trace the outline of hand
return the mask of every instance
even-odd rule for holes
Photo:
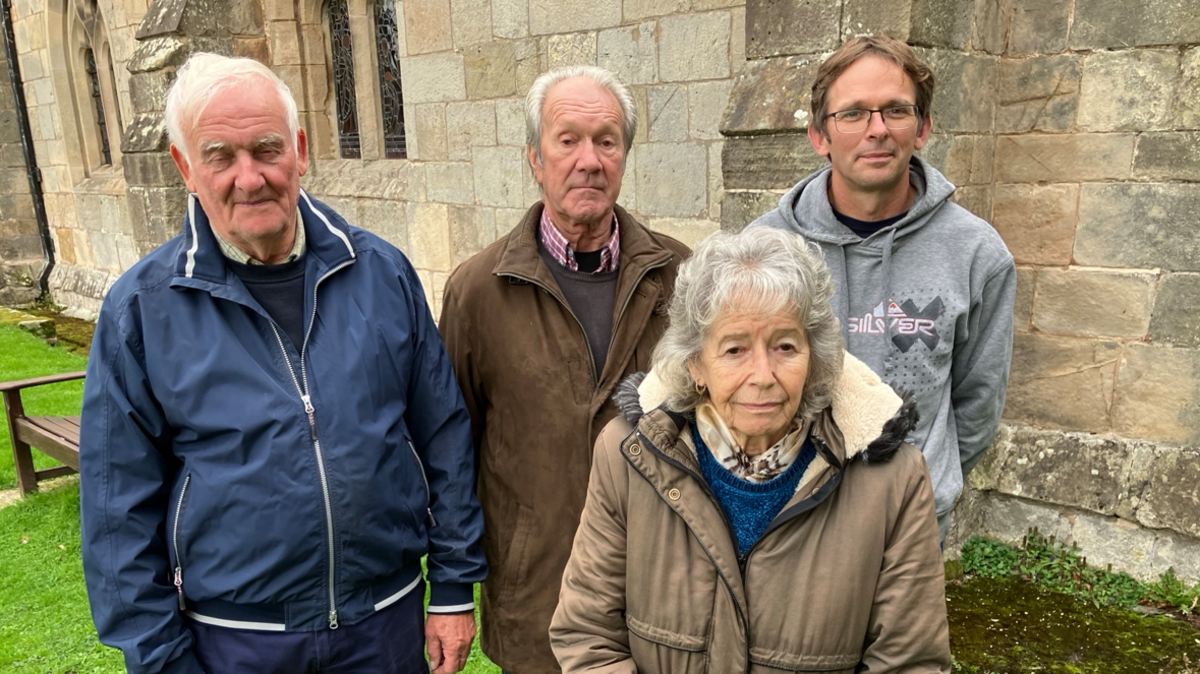
[[[425,626],[425,635],[432,674],[455,674],[464,668],[476,631],[474,612],[452,614],[428,614]]]

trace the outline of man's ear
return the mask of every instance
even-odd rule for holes
[[[543,168],[536,151],[532,144],[528,144],[527,147],[527,158],[535,179],[539,185],[543,185]]]
[[[830,156],[830,142],[824,135],[820,125],[824,122],[820,122],[814,119],[810,121],[807,131],[807,135],[814,150],[819,156],[826,157]]]
[[[193,186],[191,175],[190,164],[176,145],[170,144],[170,153],[189,191],[194,193],[196,191]]]
[[[307,168],[307,141],[305,132],[303,128],[299,128],[297,133],[296,142],[296,152],[298,167],[299,176],[305,176]]]
[[[922,124],[916,137],[914,146],[918,151],[926,144],[931,133],[932,123],[932,116],[927,114]]]

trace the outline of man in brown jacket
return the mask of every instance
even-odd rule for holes
[[[482,648],[506,673],[551,674],[561,671],[549,645],[548,628],[557,603],[562,574],[585,501],[594,443],[601,429],[619,412],[609,397],[624,376],[648,369],[651,352],[666,326],[666,312],[679,262],[691,252],[680,242],[646,229],[617,204],[626,157],[637,125],[631,93],[610,72],[594,67],[571,67],[548,72],[535,81],[527,97],[527,153],[545,200],[533,205],[513,231],[459,266],[446,285],[440,328],[471,416],[477,461],[479,495],[485,515],[484,549],[491,569],[482,594]]]

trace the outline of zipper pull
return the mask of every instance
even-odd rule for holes
[[[316,442],[317,436],[315,418],[315,409],[312,404],[310,396],[307,394],[302,394],[301,399],[304,404],[304,408],[307,415],[310,427],[310,435],[312,440]]]
[[[174,579],[173,583],[177,589],[179,610],[182,612],[186,609],[184,596],[182,589],[182,570],[181,566],[177,566],[174,571]]]
[[[427,513],[429,522],[431,527],[436,527],[437,523],[432,513],[431,508],[427,508]]]
[[[329,616],[329,626],[331,630],[335,630],[339,628],[337,609],[331,609]]]

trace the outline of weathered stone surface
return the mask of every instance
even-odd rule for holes
[[[976,8],[976,2],[969,0],[913,0],[911,10],[910,40],[917,44],[963,50],[969,48],[972,32],[972,22]]]
[[[428,203],[409,203],[407,217],[409,225],[409,250],[405,251],[411,259],[414,267],[449,271],[452,266],[449,238],[448,206],[444,204]]]
[[[496,113],[497,143],[505,145],[521,145],[525,143],[526,139],[525,114],[524,99],[509,99],[495,101]]]
[[[147,6],[135,37],[140,40],[174,32],[178,29],[188,3],[184,0],[156,0]]]
[[[459,47],[486,42],[492,40],[491,9],[491,0],[451,0],[451,19],[454,44]]]
[[[597,34],[593,32],[583,32],[548,36],[547,41],[547,56],[549,69],[575,65],[595,65],[597,58]]]
[[[939,132],[992,133],[997,98],[995,94],[999,59],[991,56],[967,55],[952,50],[916,49],[918,55],[937,73],[937,84],[932,105],[935,124]]]
[[[1200,237],[1196,237],[1195,214],[1200,211],[1200,184],[1090,184],[1082,186],[1079,217],[1074,255],[1076,263],[1086,265],[1143,268],[1161,268],[1174,271],[1200,271]]]
[[[474,204],[474,190],[473,171],[471,165],[465,162],[457,162],[445,163],[436,162],[425,164],[427,197],[429,201],[469,205]]]
[[[405,76],[402,80],[404,101],[406,105],[433,102],[462,100],[466,98],[464,65],[463,56],[458,54],[435,54],[401,59],[401,69]]]
[[[1133,173],[1135,178],[1151,180],[1175,180],[1200,181],[1200,132],[1196,131],[1169,132],[1149,132],[1139,135]]]
[[[951,197],[951,200],[985,221],[990,221],[992,217],[993,187],[989,185],[968,185],[963,187],[959,187]]]
[[[1018,264],[1066,266],[1070,264],[1075,231],[1079,186],[1068,184],[1038,185],[1021,184],[1001,184],[996,186],[996,192],[992,224],[1000,234]]]
[[[704,212],[707,205],[707,154],[704,147],[694,143],[647,143],[639,146],[636,170],[637,203],[640,213],[653,216],[694,217]]]
[[[1193,47],[1184,51],[1182,57],[1181,80],[1177,90],[1174,113],[1177,127],[1193,129],[1200,128],[1200,48]]]
[[[654,231],[668,235],[682,242],[692,248],[707,236],[720,229],[719,224],[715,221],[699,219],[649,218],[645,224]]]
[[[992,54],[1002,54],[1005,50],[1015,0],[977,0],[976,3],[972,29],[972,48],[976,51],[980,51]]]
[[[178,39],[170,36],[163,36],[146,40],[140,43],[127,64],[128,71],[134,74],[154,71],[173,66],[182,65],[189,53],[186,45]]]
[[[613,27],[621,24],[622,17],[622,0],[529,0],[529,28],[531,34],[538,35]]]
[[[911,12],[912,2],[908,0],[845,0],[842,11],[842,37],[846,38],[858,35],[868,35],[885,33],[904,41],[908,41],[911,24]]]
[[[449,158],[447,144],[447,133],[444,103],[431,103],[408,106],[412,111],[408,116],[414,127],[414,132],[408,139],[409,158],[424,161],[444,161]]]
[[[1120,355],[1120,346],[1112,342],[1034,334],[1018,334],[1014,336],[1012,366],[1004,414],[1005,419],[1041,426],[1092,432],[1107,432],[1111,426],[1109,415],[1113,399],[1113,386]]]
[[[721,207],[721,230],[738,233],[747,225],[760,216],[777,207],[781,195],[777,192],[759,191],[725,190]]]
[[[463,61],[467,96],[472,99],[499,98],[518,94],[516,60],[512,42],[502,40],[485,42],[463,50]]]
[[[1167,528],[1193,536],[1200,537],[1200,451],[1195,448],[1163,448],[1156,452],[1149,484],[1145,490],[1137,513],[1139,522],[1154,528]],[[1192,364],[1200,363],[1200,358]]]
[[[524,147],[510,146],[476,147],[473,152],[473,165],[476,197],[479,205],[514,208],[521,208],[529,205],[524,202],[523,191],[525,175],[528,171]]]
[[[453,49],[451,13],[450,0],[406,0],[403,4],[407,48],[410,56]]]
[[[746,55],[751,59],[784,55],[821,53],[835,49],[840,43],[838,31],[841,11],[840,3],[815,0],[746,0]]]
[[[541,72],[541,53],[540,40],[536,38],[521,39],[513,42],[514,57],[516,62],[516,89],[521,96],[527,92]]]
[[[489,102],[477,103],[450,103],[446,109],[447,148],[450,160],[470,160],[472,148],[478,146],[490,146],[496,144],[496,128],[494,103]]]
[[[1078,120],[1081,129],[1096,131],[1139,131],[1165,128],[1171,125],[1172,102],[1179,74],[1180,60],[1178,51],[1165,49],[1145,49],[1111,52],[1097,52],[1084,58]]]
[[[730,37],[730,16],[726,11],[700,14],[665,17],[659,21],[659,77],[664,82],[670,82],[724,78],[730,75],[729,51]]]
[[[496,37],[507,38],[518,38],[527,36],[529,32],[529,0],[491,0],[491,8],[493,32]]]
[[[1200,442],[1200,350],[1131,344],[1125,349],[1123,361],[1118,376],[1115,408],[1113,414],[1115,431],[1126,436],[1176,443],[1195,444]]]
[[[656,81],[658,60],[657,56],[656,27],[654,21],[641,24],[616,28],[599,32],[597,40],[597,65],[613,72],[627,85],[652,83]],[[632,18],[626,15],[626,20]]]
[[[483,217],[482,209],[472,206],[450,206],[448,211],[450,244],[453,266],[457,266],[471,257],[490,241],[489,237],[491,233],[488,229]]]
[[[363,199],[358,202],[358,225],[380,236],[402,250],[409,250],[407,218],[408,209],[404,203],[389,200],[369,199]]]
[[[1023,267],[1018,266],[1017,271],[1017,288],[1014,305],[1014,330],[1018,332],[1028,332],[1031,326],[1032,305],[1037,274],[1037,268]]]
[[[707,219],[719,223],[721,218],[723,197],[724,192],[723,173],[721,165],[721,158],[723,150],[723,142],[714,142],[707,145],[708,163],[708,205],[706,213]]]
[[[1141,339],[1146,335],[1149,327],[1157,277],[1156,273],[1121,270],[1091,269],[1072,268],[1068,270],[1049,268],[1040,271],[1037,292],[1033,310],[1033,325],[1044,332],[1083,336],[1130,339]]]
[[[963,135],[931,134],[928,141],[919,153],[922,157],[941,172],[957,186],[976,185],[986,185],[992,183],[995,160],[995,137],[990,135]]]
[[[1166,274],[1158,293],[1150,326],[1150,336],[1152,342],[1200,349],[1200,274]]]
[[[732,82],[727,79],[718,81],[694,83],[688,86],[688,119],[690,135],[693,139],[711,140],[721,138],[719,128],[723,114],[730,96]]]
[[[1001,182],[1066,182],[1104,180],[1124,180],[1130,178],[1135,138],[1133,134],[1064,134],[1060,135],[1038,135],[1004,136],[998,138],[996,148],[996,179]]]
[[[734,137],[726,139],[722,156],[722,166],[725,189],[749,189],[753,190],[788,189],[811,172],[826,165],[828,161],[814,152],[806,135],[796,134],[782,134],[770,136]]]
[[[1065,51],[1071,10],[1071,3],[1060,0],[1015,0],[1008,39],[1007,53],[1015,55],[1042,54],[1056,54]]]
[[[623,0],[623,15],[626,22],[652,17],[676,14],[682,13],[692,9],[690,0]]]
[[[1079,97],[1081,72],[1079,56],[1066,55],[1023,59],[1004,59],[1000,60],[995,128],[996,133],[1022,133],[1032,131],[1069,131],[1074,123]]]
[[[647,121],[650,142],[678,142],[688,140],[688,94],[684,86],[671,84],[648,88],[649,117]]]
[[[1070,49],[1079,50],[1171,44],[1200,43],[1200,24],[1195,19],[1199,8],[1194,0],[1169,0],[1147,3],[1130,3],[1123,0],[1077,0],[1074,4],[1074,20],[1070,38]]]
[[[799,56],[749,61],[735,79],[719,128],[724,135],[754,135],[769,131],[806,129],[810,120],[811,85],[820,62],[819,58]]]
[[[730,53],[731,73],[735,74],[739,73],[746,63],[746,50],[745,46],[746,34],[746,14],[744,5],[730,9],[731,23]]]

